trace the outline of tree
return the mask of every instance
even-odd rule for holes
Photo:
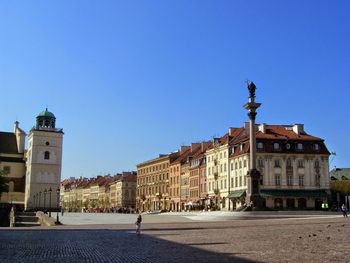
[[[350,181],[348,180],[341,180],[339,181],[331,181],[330,186],[330,190],[334,192],[338,192],[343,195],[345,196],[350,195]]]
[[[2,194],[2,193],[7,191],[8,189],[8,188],[5,177],[4,176],[5,172],[4,174],[4,171],[0,170],[0,199]]]

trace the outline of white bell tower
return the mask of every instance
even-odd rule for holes
[[[27,167],[26,175],[25,198],[25,210],[30,210],[35,209],[42,210],[57,209],[59,205],[58,202],[59,194],[58,190],[60,187],[61,178],[62,156],[63,130],[55,128],[56,119],[54,114],[50,112],[47,109],[40,113],[36,119],[36,126],[32,128],[29,133],[28,144],[27,159],[26,163]]]

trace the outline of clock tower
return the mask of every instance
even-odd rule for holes
[[[39,209],[43,210],[51,208],[58,208],[57,197],[57,191],[60,187],[61,178],[62,156],[63,130],[55,127],[56,123],[56,116],[47,109],[40,113],[36,118],[36,125],[30,130],[28,138],[28,147],[26,164],[27,168],[26,174],[25,199],[25,210]]]

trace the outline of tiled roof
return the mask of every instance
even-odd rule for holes
[[[177,158],[172,162],[171,163],[170,165],[176,164],[184,162],[191,153],[191,150],[189,149],[185,151]]]
[[[308,135],[308,134],[304,132],[299,134],[295,133],[291,128],[293,127],[289,125],[266,125],[266,131],[267,132],[263,133],[261,131],[257,131],[256,134],[256,138],[263,139],[279,139],[300,140],[321,140],[323,139],[314,136]]]
[[[334,180],[350,180],[350,168],[334,168],[330,173],[331,179]]]
[[[16,154],[18,153],[17,142],[16,137],[14,133],[4,132],[0,132],[0,153],[9,153]]]

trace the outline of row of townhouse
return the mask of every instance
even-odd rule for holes
[[[161,210],[180,211],[195,207],[225,210],[232,210],[237,209],[244,205],[247,187],[247,173],[249,169],[249,123],[245,123],[243,127],[237,128],[230,128],[226,134],[209,142],[193,143],[189,146],[182,146],[177,152],[164,155],[137,165],[137,188],[136,207],[141,210]],[[256,124],[255,129],[256,135],[257,169],[261,172],[260,191],[266,207],[281,209],[319,209],[328,196],[329,190],[329,152],[326,147],[323,139],[307,134],[304,130],[304,124],[288,125],[278,125]]]
[[[122,208],[135,209],[136,191],[136,172],[125,172],[112,176],[109,175],[105,176],[98,176],[95,178],[79,178],[77,179],[73,178],[65,179],[61,184],[61,206],[69,211],[80,211],[84,210],[95,209],[103,211],[107,209],[117,209]]]

